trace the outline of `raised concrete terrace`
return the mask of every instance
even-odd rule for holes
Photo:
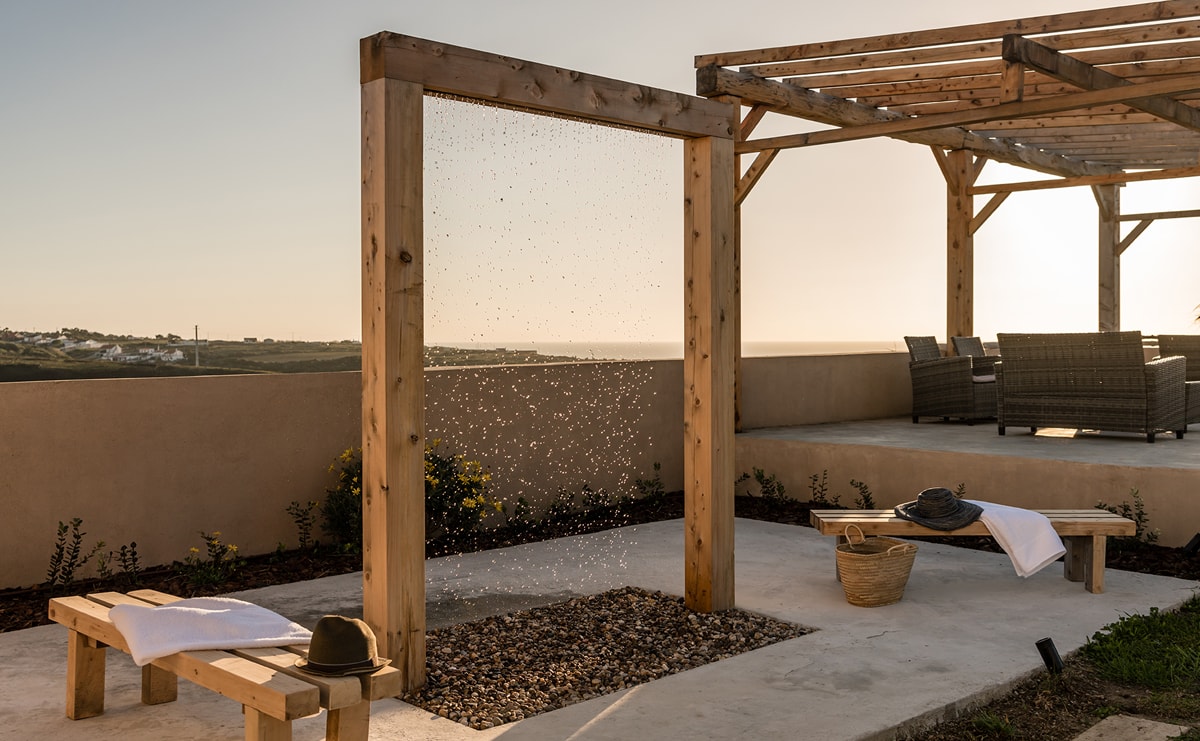
[[[833,545],[812,529],[740,519],[736,521],[737,607],[816,628],[815,633],[489,731],[473,731],[393,699],[373,704],[371,739],[448,741],[667,738],[718,739],[745,738],[884,739],[1005,691],[1013,682],[1044,668],[1034,642],[1051,636],[1063,655],[1080,647],[1091,634],[1125,614],[1179,605],[1200,587],[1194,582],[1108,570],[1105,594],[1091,595],[1054,565],[1028,579],[1018,578],[1005,556],[921,542],[903,601],[883,608],[849,606],[833,576]],[[432,626],[629,585],[680,595],[683,583],[683,521],[676,520],[427,562],[426,578]],[[75,722],[64,717],[66,629],[55,625],[0,635],[0,722],[9,738],[209,740],[241,737],[243,719],[236,703],[181,681],[178,702],[156,706],[139,705],[139,672],[128,657],[116,652],[109,660],[105,715]],[[362,603],[361,575],[354,574],[236,594],[310,625],[327,612],[357,615]],[[297,740],[318,739],[324,731],[323,716],[295,722]]]

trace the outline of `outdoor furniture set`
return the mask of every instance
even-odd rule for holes
[[[266,741],[292,739],[292,720],[327,710],[326,739],[367,741],[371,701],[402,694],[401,672],[376,660],[369,673],[357,668],[337,674],[316,674],[317,636],[323,627],[319,623],[311,646],[302,645],[216,650],[185,650],[158,658],[142,667],[141,703],[151,705],[175,701],[177,694],[177,680],[179,676],[243,704],[245,738]],[[49,618],[69,628],[67,663],[66,715],[74,721],[103,714],[106,648],[110,646],[132,654],[129,643],[110,617],[110,609],[118,605],[154,606],[171,604],[181,598],[151,590],[139,590],[124,594],[112,592],[54,598],[49,603]]]
[[[978,338],[952,338],[959,356],[942,358],[934,337],[905,337],[909,348],[913,393],[913,423],[922,415],[971,420],[996,417],[1001,436],[1008,426],[1055,427],[1141,433],[1152,443],[1157,432],[1173,432],[1182,439],[1188,423],[1200,421],[1200,338],[1188,338],[1192,344],[1177,343],[1176,336],[1167,336],[1160,357],[1146,363],[1142,335],[1136,332],[1033,334],[998,334],[999,356],[979,357],[983,350]],[[1193,353],[1196,381],[1187,381],[1186,351]]]

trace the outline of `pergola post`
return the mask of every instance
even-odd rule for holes
[[[1120,331],[1120,255],[1121,249],[1119,184],[1092,186],[1098,208],[1098,331]]]
[[[705,137],[685,140],[685,236],[684,251],[685,286],[684,417],[685,551],[685,602],[690,609],[706,613],[734,607],[734,345],[736,305],[734,299],[734,163],[733,140]]]
[[[423,215],[422,190],[423,150],[423,88],[420,84],[381,77],[362,84],[362,402],[363,602],[364,619],[376,634],[380,654],[389,657],[402,674],[405,691],[418,689],[425,683],[424,480],[423,263]]]
[[[947,229],[946,340],[948,347],[952,336],[973,336],[973,234],[971,225],[974,214],[973,197],[968,190],[975,180],[975,170],[971,151],[963,149],[955,149],[946,154],[943,170],[947,184]]]

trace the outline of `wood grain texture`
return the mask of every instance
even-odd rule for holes
[[[422,134],[423,91],[420,84],[380,78],[362,85],[362,273],[363,329],[362,414],[364,594],[364,619],[375,633],[381,654],[388,656],[402,673],[405,690],[418,689],[425,682],[424,479],[423,263]]]

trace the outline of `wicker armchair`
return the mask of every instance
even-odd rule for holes
[[[912,382],[913,402],[912,421],[918,424],[920,416],[936,416],[944,419],[961,418],[969,421],[994,417],[996,413],[996,383],[985,374],[977,373],[975,359],[968,356],[954,357],[943,357],[935,338],[931,336],[904,337],[910,353],[910,373]]]
[[[1145,433],[1148,442],[1153,442],[1157,431],[1174,431],[1179,439],[1185,433],[1185,364],[1183,358],[1164,358],[1145,363],[1140,332],[1112,332],[1104,333],[1036,334],[998,334],[1001,362],[997,363],[998,431],[1003,436],[1006,426],[1053,427]]]
[[[1188,424],[1200,422],[1200,335],[1158,335],[1160,357],[1183,356],[1186,360],[1186,420]]]
[[[950,339],[954,349],[955,355],[972,357],[975,376],[991,376],[994,380],[994,364],[999,360],[999,356],[988,356],[980,337],[965,337],[955,336]]]

